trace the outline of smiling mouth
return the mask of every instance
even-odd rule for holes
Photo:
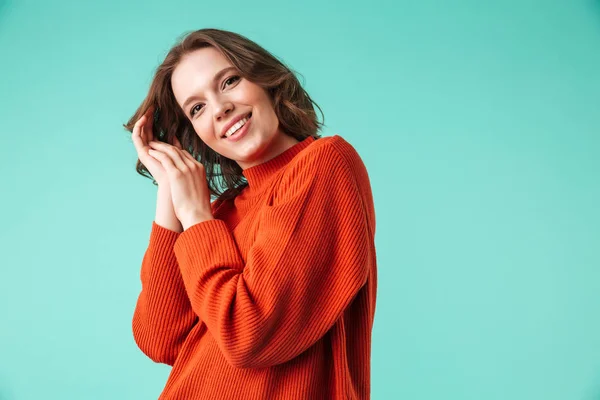
[[[239,120],[246,118],[251,119],[252,115],[252,112],[251,112],[245,116]],[[227,135],[222,136],[223,139],[227,139],[228,137]],[[237,133],[237,131],[230,135],[229,138]],[[237,129],[239,130],[238,131],[244,128],[245,125],[241,127]],[[248,122],[249,121],[245,122],[248,123]]]

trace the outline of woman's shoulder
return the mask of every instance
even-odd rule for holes
[[[331,167],[340,161],[350,166],[357,164],[362,164],[362,159],[353,145],[340,135],[336,134],[332,136],[323,136],[315,140],[295,157],[286,167],[284,173],[303,168],[308,168],[321,169]]]
[[[314,141],[294,157],[284,168],[276,182],[274,189],[274,198],[285,200],[288,196],[294,196],[298,193],[315,189],[327,191],[346,190],[350,187],[361,188],[369,185],[368,178],[365,166],[357,151],[349,142],[339,135],[334,135],[327,137],[322,137]]]

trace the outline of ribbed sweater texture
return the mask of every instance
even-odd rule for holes
[[[211,203],[214,220],[199,222],[179,234],[152,222],[149,243],[141,264],[141,288],[132,319],[133,336],[137,345],[151,360],[173,366],[159,400],[229,399],[252,400],[370,399],[371,338],[376,302],[377,278],[375,243],[375,214],[370,181],[364,164],[355,149],[339,135],[318,138],[308,137],[268,161],[243,170],[248,186],[232,200],[217,199]]]

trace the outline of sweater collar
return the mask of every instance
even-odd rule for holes
[[[242,173],[248,182],[248,189],[253,192],[261,187],[266,181],[287,164],[301,151],[313,142],[315,141],[315,137],[309,136],[302,140],[268,161],[262,163],[243,170]]]

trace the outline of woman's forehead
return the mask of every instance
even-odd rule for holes
[[[174,93],[179,101],[183,102],[191,94],[200,94],[212,89],[221,77],[227,72],[235,69],[218,51],[201,53],[197,51],[187,55],[182,59],[173,72],[171,79],[171,83]],[[218,53],[215,56],[214,52]]]

